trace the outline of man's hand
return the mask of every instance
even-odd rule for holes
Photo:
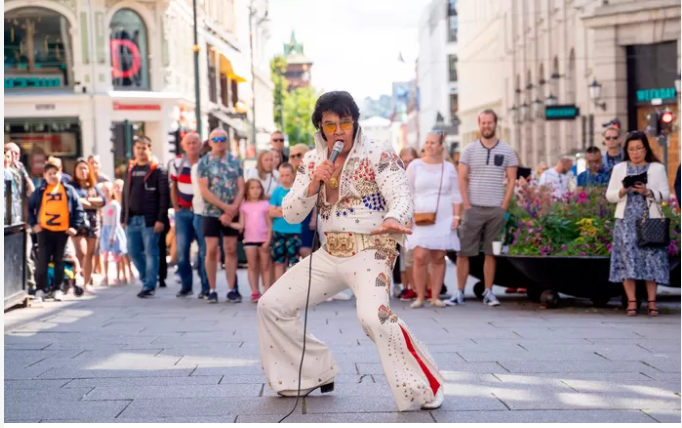
[[[239,208],[238,205],[234,204],[228,204],[224,207],[223,211],[225,215],[226,213],[231,219],[234,218],[237,213]]]
[[[310,222],[309,223],[309,230],[314,231],[316,228],[316,218],[312,218]]]
[[[467,210],[472,209],[472,205],[468,202],[464,203],[463,206],[464,210]]]
[[[503,201],[502,205],[501,206],[502,209],[506,211],[508,210],[509,202],[510,201]]]
[[[114,238],[110,238],[109,241],[110,245],[114,245],[115,244],[115,240]]]
[[[229,227],[232,222],[233,216],[230,215],[226,213],[223,213],[219,218],[220,221],[222,225],[227,227],[228,225]]]
[[[384,220],[380,226],[376,229],[370,232],[371,235],[376,235],[392,233],[401,234],[405,234],[412,235],[412,230],[408,228],[403,226],[396,220],[392,218],[389,218]]]
[[[156,221],[154,225],[154,233],[162,233],[164,229],[165,228],[163,223],[159,221]]]
[[[70,236],[75,236],[77,234],[77,230],[74,228],[70,228],[65,232]]]
[[[33,232],[37,234],[41,232],[43,230],[41,226],[37,224],[33,227]]]
[[[321,181],[325,183],[330,179],[333,173],[334,169],[334,165],[328,160],[324,160],[321,164],[317,165],[313,173],[313,180],[318,183]]]

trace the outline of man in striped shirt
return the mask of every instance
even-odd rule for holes
[[[468,145],[462,153],[459,166],[459,184],[464,206],[463,218],[460,228],[460,238],[461,248],[458,253],[457,264],[458,289],[447,303],[451,305],[464,303],[463,293],[469,274],[469,257],[477,256],[480,252],[481,236],[483,234],[483,250],[485,254],[484,275],[485,289],[483,303],[489,306],[499,306],[499,302],[493,294],[492,289],[496,267],[492,246],[504,224],[506,211],[513,195],[516,181],[518,162],[517,156],[511,147],[495,137],[497,121],[497,116],[493,110],[485,110],[478,115],[479,128],[481,139]],[[506,188],[504,184],[505,176],[508,178]]]
[[[192,295],[193,276],[190,260],[190,249],[192,241],[197,238],[198,246],[202,246],[203,236],[201,224],[195,221],[195,216],[202,213],[193,213],[193,202],[194,192],[191,174],[192,166],[199,162],[202,143],[198,133],[189,133],[183,138],[181,145],[185,154],[176,158],[171,167],[171,199],[175,213],[175,218],[178,270],[182,285],[181,289],[177,294],[178,298]],[[204,260],[200,256],[198,270],[200,278],[205,282]]]

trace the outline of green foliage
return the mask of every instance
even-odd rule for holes
[[[273,96],[274,120],[279,128],[283,122],[282,118],[284,98],[285,96],[288,83],[284,76],[286,69],[287,63],[285,58],[281,56],[276,56],[270,61],[271,75],[271,79],[274,85]]]
[[[314,144],[313,137],[314,132],[316,131],[312,123],[311,118],[317,100],[319,95],[313,87],[295,89],[290,92],[285,93],[283,106],[284,114],[284,132],[289,136],[289,145],[292,146],[299,143],[304,143],[308,145]]]

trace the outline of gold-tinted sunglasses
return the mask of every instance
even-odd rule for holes
[[[323,123],[322,127],[325,133],[331,134],[336,131],[338,126],[344,131],[348,131],[353,129],[353,120],[344,120],[340,122],[327,122]]]

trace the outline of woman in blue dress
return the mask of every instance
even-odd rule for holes
[[[639,247],[637,241],[636,224],[648,210],[648,218],[663,218],[661,203],[668,200],[670,193],[667,175],[664,167],[652,152],[647,136],[643,132],[635,131],[628,135],[624,148],[624,161],[616,165],[613,170],[606,196],[609,201],[617,204],[615,215],[616,221],[613,237],[610,270],[610,282],[622,282],[628,299],[627,316],[637,315],[636,280],[645,281],[648,295],[648,312],[651,317],[659,314],[656,302],[657,284],[669,285],[668,247]],[[647,173],[647,183],[639,183],[626,188],[623,182],[626,176],[637,175]]]

